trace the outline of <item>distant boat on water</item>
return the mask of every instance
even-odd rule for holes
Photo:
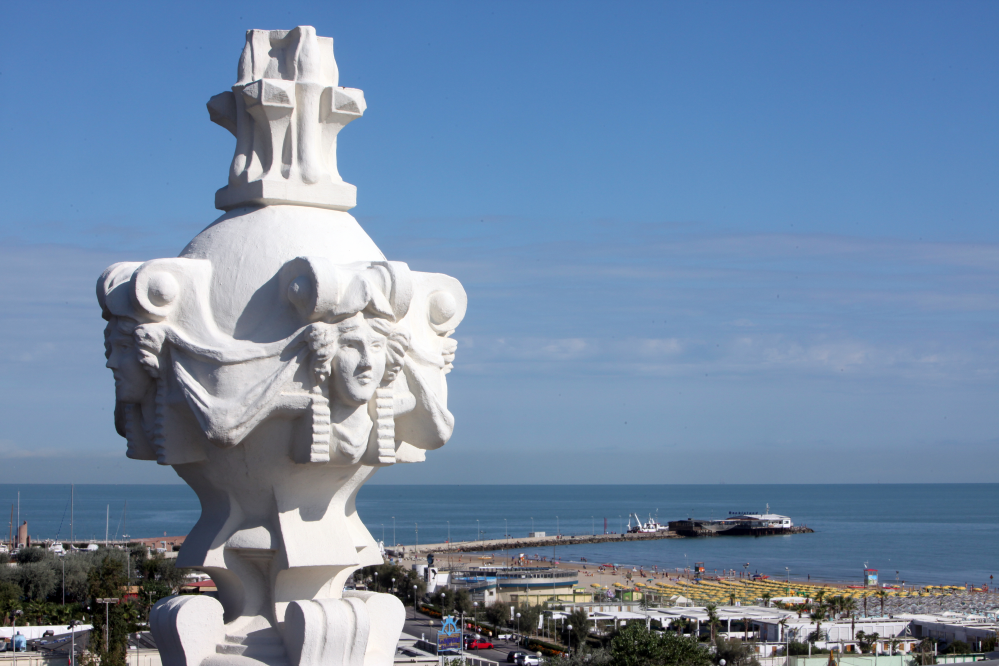
[[[795,526],[789,516],[771,513],[768,505],[763,513],[731,512],[729,518],[717,520],[689,518],[685,520],[668,521],[668,529],[682,536],[752,536],[775,535],[798,533],[809,533],[814,531],[804,526]]]

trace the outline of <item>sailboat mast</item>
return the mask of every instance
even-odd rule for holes
[[[71,548],[73,547],[74,537],[74,514],[75,492],[75,484],[71,484],[71,526],[70,524],[71,532]]]
[[[109,533],[109,504],[107,505],[106,520],[106,528],[105,545],[106,549],[108,547]]]

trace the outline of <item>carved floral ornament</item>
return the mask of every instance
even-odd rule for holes
[[[238,340],[221,332],[214,324],[207,300],[213,269],[208,261],[179,258],[115,264],[106,269],[98,283],[98,298],[108,324],[105,330],[106,355],[116,381],[116,427],[128,442],[128,457],[180,465],[207,459],[198,443],[170,438],[171,420],[194,416],[208,443],[221,447],[237,446],[260,422],[277,414],[308,419],[311,427],[293,446],[292,457],[299,463],[383,465],[424,460],[423,450],[438,448],[449,439],[454,420],[447,408],[443,375],[450,371],[457,343],[449,337],[463,317],[468,301],[458,281],[439,274],[413,274],[402,262],[363,262],[340,266],[322,258],[297,257],[277,273],[281,291],[300,317],[300,326],[287,338],[265,343]],[[410,441],[396,436],[396,422],[401,419]]]

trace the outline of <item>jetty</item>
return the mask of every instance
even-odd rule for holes
[[[675,532],[661,531],[650,533],[600,534],[594,535],[552,535],[517,538],[509,538],[410,545],[403,545],[385,548],[388,553],[406,557],[420,556],[431,553],[460,553],[507,550],[523,550],[547,547],[570,546],[584,544],[611,542],[657,540],[683,537]]]

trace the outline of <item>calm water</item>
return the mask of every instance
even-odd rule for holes
[[[483,538],[501,538],[505,534],[524,536],[532,530],[566,534],[603,533],[605,517],[608,531],[620,532],[630,512],[658,515],[659,522],[688,517],[725,517],[729,511],[762,511],[768,502],[772,511],[791,516],[795,523],[809,525],[816,533],[778,537],[725,537],[559,547],[554,554],[559,558],[674,568],[704,561],[708,570],[748,566],[750,570],[783,578],[787,566],[792,577],[858,581],[865,563],[880,570],[882,580],[902,579],[912,583],[979,584],[999,573],[999,484],[884,485],[520,486],[366,486],[359,495],[358,510],[375,538],[402,544],[454,541],[474,539],[478,530]],[[199,505],[192,491],[183,486],[76,485],[75,532],[77,538],[104,538],[106,512],[110,506],[110,535],[140,537],[185,534],[199,517]],[[0,485],[0,500],[12,505],[21,491],[20,512],[34,538],[69,538],[69,486]],[[528,551],[552,557],[552,548]]]

